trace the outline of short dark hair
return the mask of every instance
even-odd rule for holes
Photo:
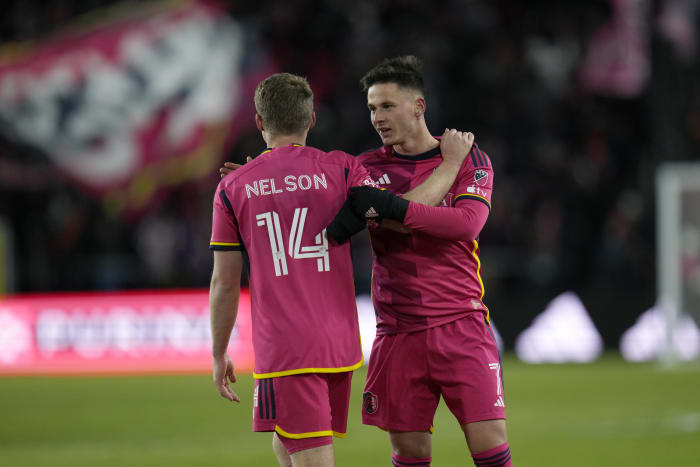
[[[360,80],[362,92],[366,95],[371,86],[378,83],[395,83],[401,87],[417,90],[424,95],[426,94],[424,79],[421,71],[422,63],[420,59],[412,55],[406,55],[385,59],[366,73]]]
[[[313,112],[313,93],[306,79],[302,77],[286,73],[276,73],[259,83],[256,89],[254,99],[256,111],[260,116],[267,130],[273,133],[286,135],[291,134],[298,134],[306,130],[311,120]]]

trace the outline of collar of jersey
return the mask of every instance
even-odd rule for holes
[[[430,159],[440,154],[440,146],[436,147],[423,153],[416,155],[407,155],[401,154],[397,152],[391,146],[390,148],[391,154],[396,157],[403,160],[412,161],[420,161]]]
[[[258,155],[262,155],[270,152],[274,149],[279,149],[277,148],[266,148],[266,150],[265,150]],[[304,145],[296,144],[297,143],[292,143],[292,144],[285,146],[282,147],[286,147],[291,146],[296,147],[304,147]]]

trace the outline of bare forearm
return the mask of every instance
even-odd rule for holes
[[[402,195],[404,199],[429,206],[436,206],[440,204],[451,187],[454,183],[460,167],[452,163],[442,162],[435,170],[423,183],[412,190]]]
[[[405,199],[429,206],[436,206],[440,204],[455,181],[464,160],[471,149],[474,141],[474,135],[469,132],[461,132],[454,129],[445,129],[440,142],[440,150],[443,161],[427,179],[420,185],[402,196]]]
[[[225,354],[233,327],[236,321],[238,304],[240,292],[240,286],[221,282],[213,277],[210,286],[210,319],[212,339],[212,352],[214,356],[220,356]]]

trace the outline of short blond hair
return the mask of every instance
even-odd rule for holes
[[[270,76],[258,84],[254,99],[256,111],[260,116],[267,131],[277,134],[298,134],[304,132],[310,124],[313,112],[313,93],[309,84],[305,78],[288,73],[278,73]]]

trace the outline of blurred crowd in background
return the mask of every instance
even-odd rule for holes
[[[269,1],[220,3],[245,34],[245,64],[255,62],[254,53],[263,53],[273,69],[307,76],[315,92],[318,122],[307,143],[328,150],[339,148],[356,155],[381,144],[372,127],[358,82],[363,73],[385,57],[412,53],[422,58],[428,87],[426,121],[435,135],[450,127],[474,132],[478,143],[491,157],[495,172],[493,210],[480,239],[487,305],[507,344],[557,294],[571,289],[581,297],[608,345],[613,344],[640,313],[654,304],[656,296],[654,175],[660,162],[700,158],[700,81],[697,32],[700,5],[696,0],[494,1],[448,0],[440,1]],[[124,216],[105,208],[104,200],[89,195],[61,172],[41,150],[0,132],[0,216],[9,226],[13,239],[13,292],[144,289],[207,286],[212,262],[209,241],[212,196],[219,177],[215,167],[227,160],[239,162],[264,150],[264,143],[252,125],[252,110],[245,128],[228,141],[209,174],[178,184],[138,213]],[[83,15],[115,3],[111,1],[14,1],[5,1],[0,22],[0,40],[4,45],[49,37]],[[370,293],[370,253],[366,235],[354,239],[357,293]],[[132,2],[133,8],[149,2]]]

